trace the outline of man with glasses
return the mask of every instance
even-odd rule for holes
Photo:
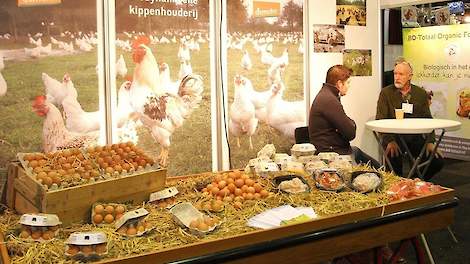
[[[391,119],[395,118],[395,109],[403,109],[405,118],[432,118],[429,106],[428,95],[424,89],[410,83],[413,75],[413,70],[411,64],[402,58],[397,58],[394,69],[394,83],[382,89],[377,104],[376,119]],[[401,176],[403,175],[402,152],[403,148],[394,134],[382,134],[382,143],[385,148],[385,154],[389,159],[392,167],[396,174]],[[418,156],[423,144],[426,144],[426,153],[425,161],[434,147],[434,135],[429,142],[425,142],[425,139],[420,135],[405,135],[403,136],[411,153],[414,157]],[[424,177],[424,180],[429,180],[438,172],[443,168],[443,158],[441,152],[436,152],[436,156],[432,161]]]

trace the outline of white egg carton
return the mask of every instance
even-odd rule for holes
[[[314,155],[316,149],[314,145],[309,143],[303,143],[301,144],[295,144],[291,149],[291,155],[298,157],[303,156],[307,156]]]
[[[267,144],[257,153],[257,157],[259,158],[268,159],[272,159],[274,156],[276,152],[276,149],[274,145],[272,144]]]
[[[273,162],[265,162],[258,164],[255,168],[255,172],[262,177],[268,177],[270,173],[277,172],[279,171],[279,168],[277,164]]]
[[[316,172],[320,170],[329,168],[327,164],[323,161],[321,160],[316,160],[318,161],[314,161],[306,163],[304,167],[305,171],[310,175],[314,175],[315,173]]]
[[[338,156],[339,158],[339,154],[334,152],[320,152],[322,153],[318,153],[317,156],[322,160],[329,162],[337,158]]]
[[[108,253],[107,237],[105,233],[101,232],[76,232],[71,234],[64,244],[66,244],[65,249],[65,255],[76,260],[84,261],[88,261],[99,260],[100,258]],[[88,253],[85,253],[81,251],[73,255],[68,253],[71,246],[75,246],[79,247],[88,246],[95,248],[96,246],[102,244],[106,244],[106,249],[103,253],[98,253],[94,250]]]
[[[211,232],[217,228],[220,224],[215,225],[211,227],[206,231],[202,231],[197,229],[191,228],[190,225],[193,220],[199,219],[204,217],[205,215],[194,207],[191,203],[186,202],[184,203],[180,203],[172,207],[170,210],[175,220],[180,226],[188,228],[191,233],[197,236],[203,236]]]
[[[116,231],[122,227],[124,226],[128,226],[132,224],[133,224],[137,225],[140,221],[144,220],[149,213],[146,209],[142,208],[140,208],[135,210],[127,212],[119,219],[115,222],[115,229]],[[148,228],[143,231],[139,232],[138,232],[134,235],[126,235],[124,236],[132,237],[137,236],[141,236],[149,232],[154,229],[153,226],[152,228]]]
[[[306,164],[310,162],[320,161],[321,160],[318,156],[314,155],[309,155],[305,156],[301,156],[297,157],[292,161],[302,162],[300,163]]]
[[[289,162],[293,161],[293,157],[288,155],[289,154],[283,153],[276,153],[274,156],[274,161],[278,166],[282,168],[282,165],[288,162]]]
[[[31,234],[28,238],[21,238],[27,240],[31,240],[39,242],[45,242],[53,239],[44,239],[42,235],[45,231],[51,231],[54,233],[54,237],[58,236],[59,230],[59,226],[62,224],[59,219],[57,215],[53,214],[23,214],[20,218],[19,223],[24,227],[21,229],[28,229],[31,233],[40,231],[41,236],[35,240]]]
[[[150,194],[149,202],[159,201],[160,200],[176,196],[179,193],[177,188],[175,187],[172,187],[156,192]]]

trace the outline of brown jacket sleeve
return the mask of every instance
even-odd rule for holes
[[[380,93],[377,104],[376,116],[376,120],[383,119],[387,119],[394,118],[395,113],[395,109],[390,109],[392,108],[391,104],[387,99],[387,97],[383,89]],[[394,134],[392,134],[382,133],[381,136],[382,140],[382,144],[387,145],[389,142],[394,141]]]

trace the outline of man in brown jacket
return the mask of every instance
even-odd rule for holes
[[[382,89],[377,104],[377,108],[376,119],[391,119],[395,118],[395,109],[401,109],[405,105],[411,106],[412,110],[411,113],[405,113],[405,118],[432,118],[429,106],[428,96],[425,90],[415,85],[411,84],[413,73],[411,65],[401,57],[396,62],[394,69],[394,84],[388,86]],[[382,134],[382,143],[385,148],[385,153],[389,158],[392,166],[395,173],[401,176],[403,174],[402,161],[402,147],[394,134]],[[415,158],[419,153],[425,143],[427,152],[430,153],[434,147],[434,136],[430,142],[425,142],[424,138],[420,135],[404,135],[403,138]],[[439,151],[429,166],[428,170],[424,176],[424,180],[428,180],[435,174],[442,169],[444,161]]]
[[[356,135],[356,125],[354,121],[347,116],[341,103],[340,97],[346,95],[350,85],[350,78],[352,70],[342,65],[335,65],[328,70],[325,83],[315,98],[310,109],[309,122],[309,135],[310,141],[316,148],[318,152],[335,152],[341,155],[353,155],[356,163],[365,163],[370,162],[373,167],[380,167],[379,163],[356,147],[351,148],[350,141],[354,139]]]

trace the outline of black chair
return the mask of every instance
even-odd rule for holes
[[[310,143],[309,137],[309,133],[308,128],[307,126],[303,127],[297,127],[295,130],[295,143],[297,144],[306,143]]]

